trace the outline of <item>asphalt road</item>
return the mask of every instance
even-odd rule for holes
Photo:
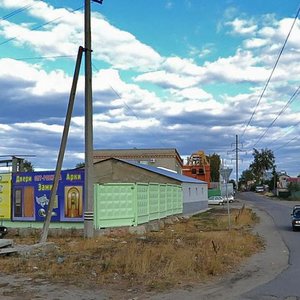
[[[295,202],[284,201],[280,201],[250,192],[238,194],[238,201],[231,206],[241,207],[244,204],[253,208],[260,218],[260,222],[254,231],[264,238],[266,247],[264,251],[253,256],[234,273],[219,279],[211,283],[192,287],[186,290],[179,290],[151,297],[149,298],[157,300],[166,299],[179,300],[183,299],[220,300],[247,300],[251,299],[260,300],[272,300],[283,299],[287,300],[300,299],[300,232],[293,232],[291,228],[291,210]]]
[[[278,231],[289,251],[289,259],[287,268],[274,279],[269,282],[258,287],[243,295],[242,299],[300,299],[300,232],[293,232],[291,229],[291,209],[295,203],[287,201],[274,201],[262,196],[251,193],[241,193],[241,198],[246,200],[251,203],[256,207],[265,211],[273,218],[274,226],[274,230]]]

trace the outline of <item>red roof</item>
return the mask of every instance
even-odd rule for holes
[[[289,178],[287,178],[287,182],[289,182],[300,183],[300,178],[296,177],[295,178],[291,177]]]

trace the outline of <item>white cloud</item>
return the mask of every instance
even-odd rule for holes
[[[227,150],[233,140],[234,135],[241,130],[251,115],[263,86],[270,73],[276,57],[291,24],[290,17],[276,22],[270,17],[268,22],[235,18],[237,11],[232,8],[226,12],[226,25],[230,25],[237,41],[237,34],[240,47],[235,52],[225,56],[221,54],[215,59],[199,65],[196,59],[210,53],[211,49],[218,50],[208,43],[201,48],[191,48],[190,59],[173,55],[165,58],[152,47],[138,40],[135,35],[114,26],[99,13],[94,13],[92,18],[93,30],[93,58],[103,61],[100,71],[96,72],[93,78],[94,102],[94,139],[95,147],[162,147],[177,147],[188,154],[199,148],[214,149],[218,146]],[[0,116],[2,139],[6,139],[10,149],[25,149],[43,151],[50,157],[57,151],[63,126],[65,104],[62,100],[62,93],[67,100],[72,78],[59,68],[45,71],[42,64],[31,64],[10,59],[0,59],[0,83],[2,94],[1,102],[3,111],[10,111]],[[83,43],[83,16],[81,12],[71,13],[64,9],[56,9],[40,0],[27,12],[35,18],[30,18],[31,23],[21,24],[0,20],[0,35],[5,38],[17,37],[12,45],[23,49],[29,46],[31,50],[41,55],[63,55],[76,54],[78,46]],[[298,80],[300,76],[300,59],[299,25],[297,24],[268,89],[247,131],[247,140],[250,146],[270,123],[283,106],[291,91],[287,86],[291,80]],[[84,125],[83,102],[78,102],[81,108],[76,110],[71,124],[70,143],[76,145],[68,153],[77,159],[83,159],[82,149]],[[268,141],[279,136],[283,129],[299,121],[299,114],[289,108],[286,114],[280,118],[268,135]],[[0,4],[6,7],[16,8],[24,5],[16,0],[0,0]],[[60,17],[64,17],[36,31],[29,29],[40,22],[46,22]],[[84,88],[81,76],[77,90],[81,101]],[[15,99],[22,99],[17,105],[22,105],[19,112],[12,108],[12,104]],[[7,114],[15,114],[13,119],[5,124],[5,119]],[[144,83],[151,83],[162,87],[153,89]],[[201,139],[193,139],[199,135]]]
[[[137,82],[150,82],[166,88],[180,88],[178,89],[190,87],[194,85],[198,82],[197,78],[182,76],[178,74],[170,73],[168,73],[164,71],[158,71],[156,72],[146,73],[138,76],[134,79],[136,83]]]
[[[42,123],[17,123],[13,125],[19,129],[29,130],[33,130],[44,131],[51,133],[62,133],[63,129],[63,126],[55,125],[56,124],[50,125]]]
[[[52,71],[48,73],[41,69],[40,65],[31,65],[27,63],[10,59],[5,59],[0,59],[0,80],[5,80],[9,77],[11,81],[23,82],[23,93],[25,89],[28,94],[36,95],[40,96],[45,95],[51,93],[68,93],[70,89],[72,80],[61,70]]]
[[[235,20],[226,23],[226,25],[228,25],[232,26],[232,33],[243,35],[249,35],[254,34],[257,29],[257,25],[253,23],[255,22],[252,20],[245,20],[237,18],[233,19]]]
[[[25,45],[31,45],[35,51],[43,55],[65,55],[76,54],[79,45],[83,45],[83,14],[79,12],[70,12],[65,9],[55,9],[41,1],[29,10],[30,14],[45,21],[55,21],[45,27],[48,29],[43,28],[34,31],[30,30],[29,25],[25,27],[8,21],[0,21],[0,34],[8,39],[15,38],[13,42],[22,47]],[[127,69],[150,70],[157,67],[162,60],[159,54],[151,47],[139,41],[130,33],[119,29],[113,26],[98,13],[92,14],[92,31],[93,49],[94,58],[104,61],[119,69]],[[2,4],[7,5],[6,0]]]
[[[268,42],[266,40],[258,38],[253,38],[248,40],[247,40],[244,42],[245,48],[249,49],[253,48],[257,48],[265,46]]]
[[[213,99],[212,95],[208,93],[202,89],[196,87],[190,88],[189,88],[178,91],[176,89],[173,94],[178,98],[178,96],[181,100],[188,99],[195,99],[204,101],[211,100]]]

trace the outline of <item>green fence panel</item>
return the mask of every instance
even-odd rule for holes
[[[159,217],[162,218],[166,217],[167,215],[167,206],[166,189],[166,185],[164,184],[160,184],[159,187]]]
[[[151,183],[149,185],[149,220],[159,219],[159,184]]]
[[[208,197],[216,196],[220,196],[221,194],[221,190],[219,189],[208,189]]]
[[[121,226],[129,226],[136,225],[136,217],[135,198],[136,189],[135,184],[105,184],[96,186],[95,205],[95,224],[96,228],[114,227]]]
[[[172,214],[177,214],[180,209],[180,202],[179,191],[177,187],[175,186],[173,186],[172,189],[172,201],[173,205]]]
[[[166,188],[167,204],[167,214],[168,216],[173,214],[173,209],[174,205],[173,200],[173,193],[172,188],[173,190],[173,185],[168,184]]]
[[[178,204],[176,213],[179,214],[183,213],[183,191],[181,186],[177,186],[177,204]]]
[[[137,224],[140,224],[145,223],[149,221],[149,185],[144,183],[137,183],[136,186],[136,210],[137,220]]]
[[[177,185],[171,185],[152,183],[148,184],[144,183],[133,183],[123,184],[110,183],[106,184],[96,184],[94,187],[94,196],[95,194],[94,209],[95,215],[94,219],[95,229],[110,227],[127,226],[134,226],[148,222],[148,221],[166,217],[168,215],[182,213],[183,207],[183,200],[182,187]]]
[[[177,186],[177,188],[174,188],[174,192],[173,207],[173,214],[178,214],[182,213],[183,209],[183,197],[182,190],[181,186]]]

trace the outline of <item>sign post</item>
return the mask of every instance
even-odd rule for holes
[[[228,219],[228,230],[232,229],[231,228],[230,214],[230,210],[228,196],[228,190],[227,186],[229,179],[231,172],[232,174],[232,169],[228,168],[222,168],[220,171],[221,176],[222,176],[225,181],[226,197],[227,203]]]

